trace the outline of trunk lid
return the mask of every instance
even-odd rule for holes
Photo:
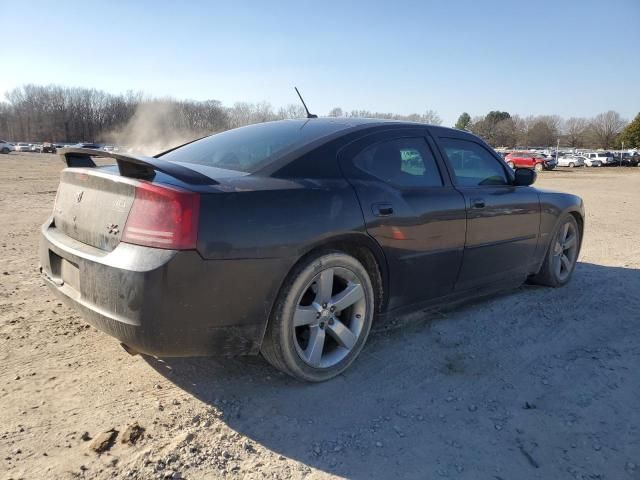
[[[126,179],[122,177],[104,172],[84,170],[63,170],[54,208],[54,225],[68,236],[81,242],[105,251],[112,251],[120,241],[124,227],[135,197],[136,181]]]

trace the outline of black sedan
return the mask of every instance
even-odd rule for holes
[[[78,148],[59,151],[68,166],[62,173],[53,214],[43,226],[40,256],[42,276],[59,295],[76,307],[93,326],[117,338],[128,350],[159,356],[262,354],[275,367],[301,380],[322,381],[342,373],[358,356],[376,319],[518,286],[526,280],[557,287],[569,282],[580,250],[584,221],[583,200],[573,195],[531,188],[537,173],[528,169],[511,170],[487,144],[468,132],[419,124],[359,119],[312,119],[262,123],[203,138],[151,158]],[[91,157],[98,155],[114,159],[116,165],[97,167]]]

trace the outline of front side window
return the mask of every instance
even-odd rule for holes
[[[478,186],[507,185],[510,183],[506,174],[505,170],[497,158],[490,154],[485,148],[474,142],[466,140],[445,138],[440,139],[450,164],[454,171],[458,184],[462,186]]]
[[[414,138],[403,138],[381,142],[369,147],[358,154],[354,160],[355,166],[385,182],[401,187],[426,187],[443,186],[442,180],[434,157],[424,138],[418,137]]]

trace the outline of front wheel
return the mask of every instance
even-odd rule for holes
[[[556,231],[552,239],[540,271],[531,280],[535,283],[555,287],[559,287],[568,283],[575,268],[581,243],[579,228],[575,218],[570,214],[565,214],[560,220]]]
[[[511,169],[515,169],[515,166],[513,162],[512,161],[508,161],[507,164]]]
[[[348,368],[363,348],[371,327],[374,311],[374,293],[371,280],[367,271],[357,259],[341,252],[325,252],[311,257],[294,268],[282,288],[275,305],[264,338],[261,353],[274,367],[300,380],[315,382],[325,381],[338,375]]]
[[[537,172],[542,172],[543,168],[544,168],[542,163],[537,163],[536,165],[535,163],[534,170]]]
[[[574,168],[575,167],[575,163],[571,162],[570,162],[568,166],[571,168]]]
[[[10,152],[9,148],[5,147],[2,149],[2,153],[5,154],[9,154]]]

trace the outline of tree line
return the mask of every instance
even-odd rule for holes
[[[151,98],[140,92],[129,92],[117,95],[94,89],[57,86],[25,85],[6,93],[6,102],[0,102],[0,137],[16,141],[93,142],[108,141],[118,132],[122,132],[132,120],[143,115],[168,132],[188,132],[193,135],[207,134],[254,123],[278,119],[299,117],[305,113],[301,106],[291,105],[275,110],[269,103],[237,103],[230,107],[226,107],[216,100],[201,101]],[[157,118],[148,118],[153,113]]]
[[[199,101],[149,97],[141,92],[129,92],[117,95],[95,89],[66,87],[55,85],[42,86],[29,84],[10,91],[6,94],[6,102],[0,102],[0,138],[28,142],[48,141],[59,142],[126,142],[140,136],[146,125],[152,135],[180,138],[195,137],[255,123],[281,119],[305,117],[306,113],[301,105],[291,104],[278,109],[266,102],[252,103],[238,102],[229,107],[216,100]],[[336,107],[328,115],[336,117],[365,117],[397,119],[437,124],[442,123],[436,112],[429,110],[422,114],[401,115],[360,110],[345,112]],[[127,132],[131,128],[135,132]]]
[[[556,115],[544,115],[523,117],[496,110],[485,115],[473,118],[465,111],[458,119],[454,128],[467,130],[480,136],[493,146],[516,147],[554,146],[559,142],[562,147],[585,148],[620,148],[624,140],[626,147],[640,147],[640,136],[632,134],[634,123],[640,123],[640,114],[630,124],[614,111],[603,112],[591,118],[574,117],[563,119]]]
[[[45,86],[28,84],[9,91],[4,102],[0,101],[0,138],[16,141],[91,142],[128,143],[141,136],[150,135],[157,138],[188,139],[254,123],[281,119],[305,117],[302,105],[292,104],[276,109],[267,102],[254,103],[240,102],[228,107],[216,100],[197,101],[150,97],[141,92],[114,94],[95,89],[49,85]],[[640,126],[640,115],[629,125],[614,111],[605,112],[592,118],[569,118],[565,120],[556,115],[522,117],[499,111],[491,111],[486,115],[473,118],[466,112],[461,115],[454,127],[468,130],[482,137],[493,146],[552,146],[560,139],[562,146],[611,148],[616,147],[626,138],[625,146],[640,147],[640,138],[636,132]],[[442,121],[437,112],[428,109],[422,113],[404,115],[364,110],[345,111],[337,106],[327,114],[332,117],[364,117],[402,120],[440,125]]]

